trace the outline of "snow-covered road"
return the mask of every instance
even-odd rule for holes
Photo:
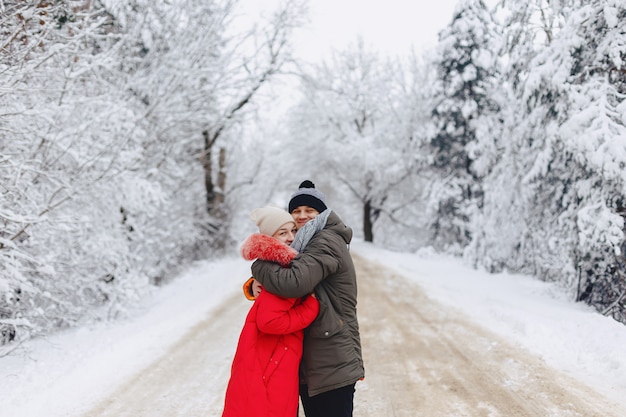
[[[362,417],[547,417],[616,417],[626,415],[626,408],[611,402],[587,386],[547,366],[542,360],[469,320],[461,311],[429,299],[419,287],[385,267],[356,256],[360,281],[360,320],[363,337],[367,379],[358,388],[355,416]]]
[[[468,320],[462,312],[429,299],[420,288],[389,268],[355,255],[359,279],[359,310],[366,369],[366,380],[358,383],[355,399],[355,416],[364,417],[451,417],[499,417],[616,417],[626,415],[626,410],[582,383],[547,366],[542,360]],[[222,302],[212,315],[191,329],[161,357],[127,380],[80,417],[169,417],[220,416],[223,390],[226,384],[232,355],[243,319],[250,305],[240,293]]]

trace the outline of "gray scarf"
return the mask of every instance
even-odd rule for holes
[[[293,241],[290,246],[300,252],[305,248],[312,237],[318,232],[323,229],[326,224],[328,217],[331,212],[331,209],[326,209],[321,213],[313,219],[309,221],[297,231],[296,235]]]

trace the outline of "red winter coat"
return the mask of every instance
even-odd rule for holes
[[[319,309],[318,301],[310,295],[302,298],[283,298],[263,290],[256,299],[247,316],[241,333],[231,369],[231,375],[226,392],[224,409],[222,417],[293,417],[297,415],[299,378],[298,369],[302,355],[303,331],[317,316]],[[258,234],[254,234],[243,243],[242,252],[245,259],[265,258],[267,260],[276,260],[285,266],[295,255],[295,251],[274,238]]]

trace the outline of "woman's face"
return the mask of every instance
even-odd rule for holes
[[[288,245],[292,243],[295,237],[296,231],[296,226],[294,222],[289,222],[284,224],[274,233],[273,237]]]
[[[308,206],[300,206],[292,210],[291,214],[296,224],[296,228],[299,229],[310,220],[314,219],[320,213],[315,209]]]

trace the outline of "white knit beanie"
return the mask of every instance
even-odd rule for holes
[[[251,212],[250,217],[257,225],[260,233],[271,236],[283,225],[290,222],[295,223],[291,215],[283,209],[271,206],[267,206],[265,207],[256,209]]]

